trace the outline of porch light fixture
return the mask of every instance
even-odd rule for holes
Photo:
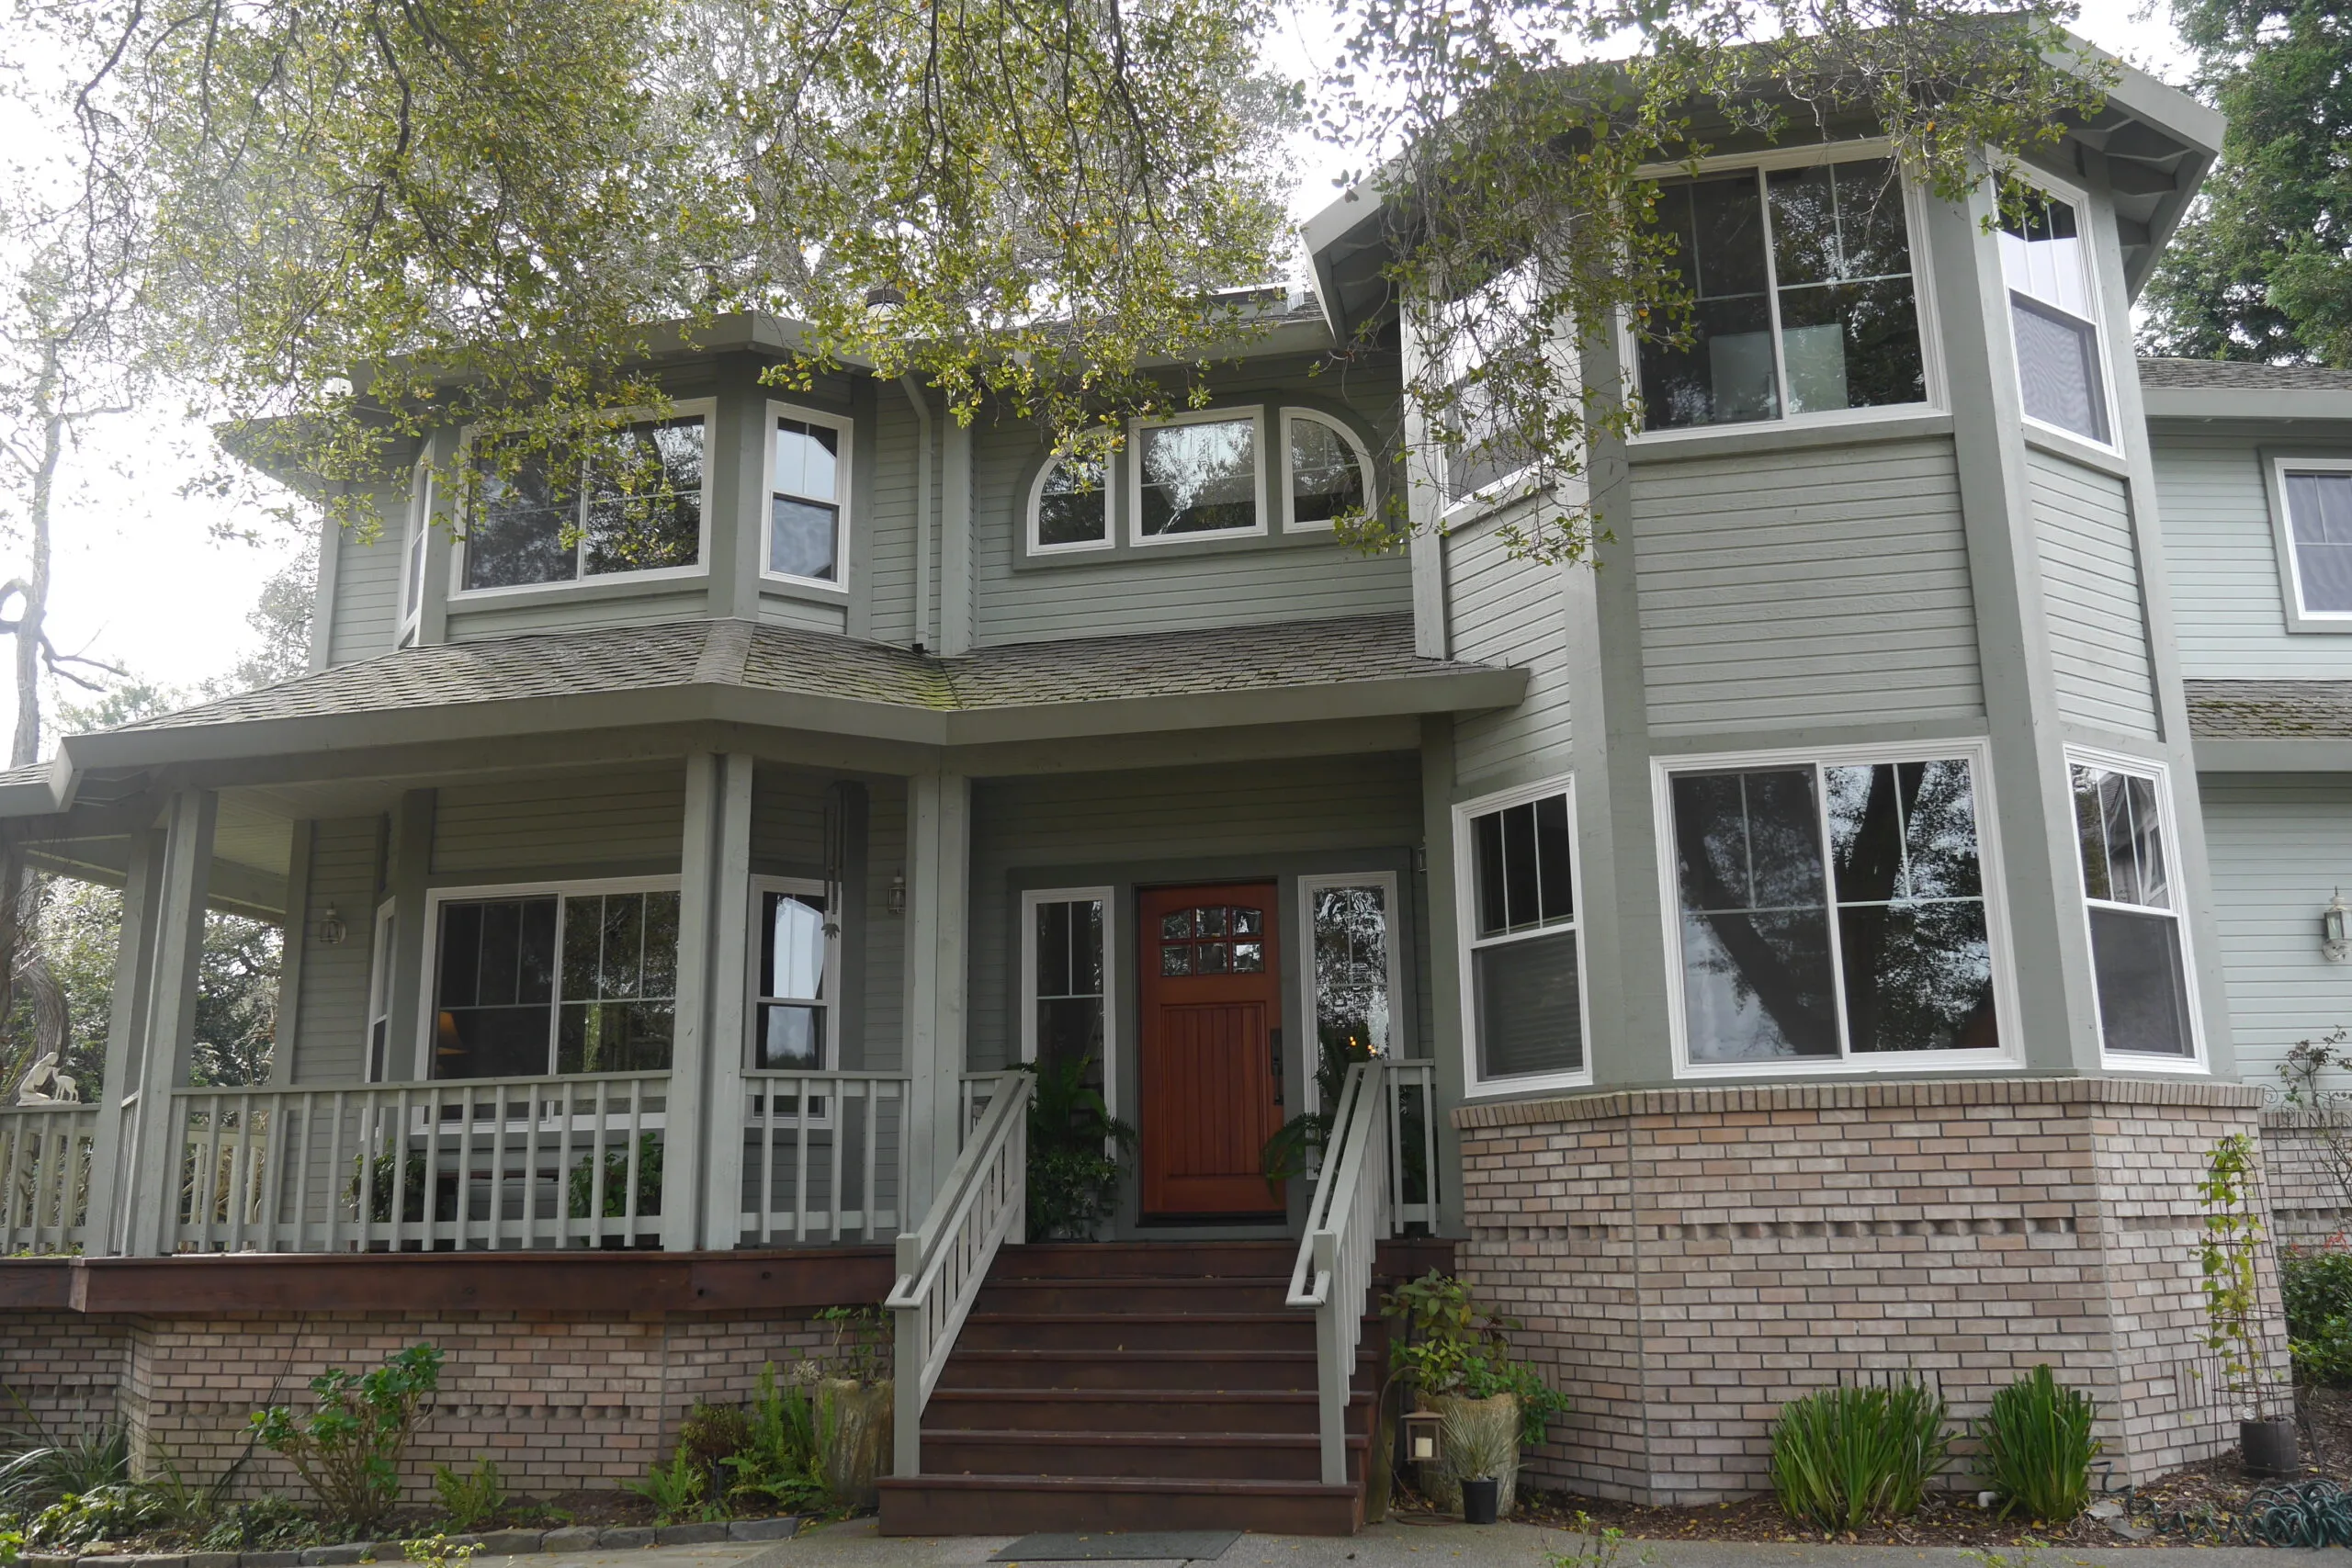
[[[2326,961],[2339,964],[2352,959],[2352,930],[2347,930],[2347,922],[2352,922],[2352,910],[2347,910],[2339,888],[2322,915],[2322,953]]]
[[[895,874],[887,894],[887,908],[889,915],[895,917],[902,917],[906,909],[906,880],[903,872]]]
[[[329,946],[340,945],[345,942],[347,933],[345,925],[334,905],[330,902],[315,929],[316,939],[321,945]]]
[[[1443,1418],[1439,1413],[1423,1411],[1406,1414],[1404,1420],[1407,1456],[1414,1463],[1433,1463],[1439,1459],[1442,1451],[1442,1432]]]

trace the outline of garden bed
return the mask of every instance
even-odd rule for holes
[[[471,1546],[491,1556],[708,1543],[727,1540],[768,1541],[789,1539],[802,1525],[798,1516],[655,1527],[650,1524],[592,1525],[576,1523],[548,1529],[505,1529],[440,1538],[444,1551]],[[18,1559],[19,1568],[319,1568],[323,1565],[403,1562],[405,1537],[398,1534],[372,1541],[240,1551],[174,1550],[165,1544],[96,1542],[72,1552],[27,1552]],[[415,1531],[430,1534],[430,1522],[420,1522]],[[582,1494],[581,1497],[606,1501],[604,1494]]]

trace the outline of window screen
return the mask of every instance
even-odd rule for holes
[[[1471,888],[1469,964],[1470,1007],[1477,1074],[1481,1081],[1577,1071],[1583,1065],[1578,936],[1574,897],[1569,797],[1564,790],[1474,814],[1465,822]]]
[[[2183,933],[2172,874],[2169,832],[2156,780],[2150,775],[2078,763],[2070,769],[2091,935],[2092,954],[2104,1047],[2113,1052],[2187,1058],[2195,1053],[2188,996]]]

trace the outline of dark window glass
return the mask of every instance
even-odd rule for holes
[[[548,1071],[559,899],[548,897],[525,899],[457,902],[444,904],[431,1074],[437,1078],[537,1076]]]
[[[1352,446],[1334,425],[1311,416],[1295,412],[1289,416],[1290,444],[1289,460],[1293,522],[1299,524],[1329,522],[1345,513],[1360,513],[1366,504],[1366,480]]]
[[[1037,541],[1040,547],[1102,543],[1108,539],[1107,493],[1107,466],[1099,458],[1067,457],[1055,461],[1041,482],[1038,500]]]
[[[1577,973],[1577,932],[1566,930],[1475,948],[1472,956],[1479,1070],[1482,1078],[1574,1071],[1583,1064]]]
[[[637,893],[457,902],[443,905],[432,1076],[471,1078],[536,1076],[555,1072],[657,1070],[667,1066],[673,1024],[678,899],[675,893]]]
[[[1566,796],[1561,794],[1478,815],[1471,820],[1478,936],[1485,937],[1565,921],[1574,916],[1572,869]]]
[[[1087,1081],[1101,1088],[1105,1043],[1103,981],[1103,907],[1098,899],[1043,901],[1034,909],[1035,1045],[1040,1063],[1088,1060]]]
[[[767,566],[769,572],[828,582],[838,581],[840,475],[839,461],[840,432],[830,425],[780,417],[776,425]]]
[[[759,987],[753,1066],[773,1070],[820,1070],[826,1066],[827,1004],[831,999],[827,974],[831,947],[823,900],[820,895],[769,891],[763,894],[758,940]]]
[[[2352,614],[2352,473],[2338,471],[2289,471],[2283,480],[2302,610],[2312,614]]]
[[[1839,1054],[1813,770],[1792,769],[1738,773],[1680,775],[1672,780],[1671,795],[1682,905],[1684,987],[1690,1053],[1693,1061],[1720,1062]]]
[[[532,457],[509,475],[487,467],[478,474],[465,550],[465,586],[469,589],[517,586],[572,580],[577,570],[578,496],[576,485],[556,483],[544,460]]]
[[[694,565],[699,558],[706,423],[696,416],[661,422],[641,422],[622,427],[591,452],[585,521],[585,570],[590,575]]]

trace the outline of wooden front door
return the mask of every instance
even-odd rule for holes
[[[1142,1211],[1148,1216],[1280,1216],[1285,1204],[1262,1176],[1262,1149],[1283,1121],[1277,1069],[1281,1018],[1276,890],[1272,884],[1147,890],[1139,897],[1140,1072]]]

